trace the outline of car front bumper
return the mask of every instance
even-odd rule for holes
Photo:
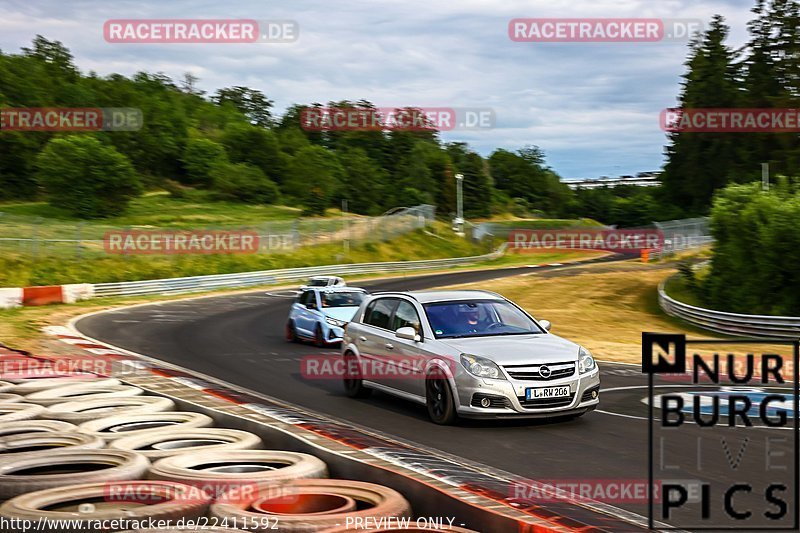
[[[594,410],[599,403],[600,382],[599,369],[582,375],[575,375],[562,379],[543,382],[539,381],[482,379],[463,373],[459,375],[456,381],[459,402],[458,413],[461,417],[474,418],[543,418],[574,415]],[[569,386],[571,396],[560,400],[526,400],[526,388]],[[488,398],[490,407],[481,406],[482,398]]]

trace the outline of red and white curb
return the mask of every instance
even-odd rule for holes
[[[18,288],[0,288],[0,309],[28,306],[33,306],[60,303],[68,304],[94,297],[94,284],[66,284],[64,285],[41,286]]]

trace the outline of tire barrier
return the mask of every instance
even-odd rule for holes
[[[198,483],[212,485],[217,482],[222,487],[231,482],[245,482],[249,484],[274,482],[310,478],[326,478],[328,474],[327,464],[312,455],[302,453],[271,450],[232,450],[228,451],[185,453],[161,459],[153,463],[148,476],[152,479],[170,481],[180,481],[193,484]]]
[[[108,441],[114,440],[125,437],[142,435],[151,432],[162,432],[177,429],[208,427],[213,426],[213,420],[208,416],[200,413],[175,411],[173,412],[149,413],[106,417],[83,423],[78,426],[78,431],[94,435]]]
[[[9,392],[14,388],[14,384],[6,381],[0,381],[0,393],[5,393]]]
[[[22,421],[36,418],[46,410],[43,406],[35,404],[18,402],[16,403],[13,402],[9,403],[0,403],[0,422]]]
[[[200,452],[205,453],[211,452],[241,450],[252,450],[261,448],[263,444],[261,438],[254,434],[238,430],[216,428],[180,429],[172,430],[167,434],[156,433],[120,438],[110,443],[110,448],[128,450],[143,454],[152,461],[180,454]]]
[[[61,432],[66,432],[77,431],[76,425],[61,421],[41,420],[34,420],[28,419],[28,420],[5,422],[0,422],[0,437],[23,434],[34,433]]]
[[[102,398],[106,399],[111,398],[128,397],[142,395],[144,391],[140,388],[127,385],[91,385],[77,384],[58,387],[30,394],[25,397],[27,402],[36,403],[45,406],[49,406],[68,401],[80,401],[85,399]]]
[[[142,455],[122,450],[73,450],[65,449],[42,454],[37,453],[21,454],[12,458],[4,459],[0,464],[0,500],[6,500],[30,492],[77,484],[135,480],[143,477],[150,465],[149,461]]]
[[[76,522],[91,522],[101,520],[126,520],[131,522],[148,520],[176,522],[181,519],[196,520],[204,516],[211,501],[210,496],[184,484],[153,481],[126,481],[119,483],[90,483],[42,490],[18,496],[0,505],[0,517],[10,520],[36,522],[46,518],[52,524],[71,524],[62,529],[49,529],[56,533],[72,533],[79,530],[90,530],[76,526]],[[9,531],[13,533],[26,533],[20,529]],[[95,506],[99,500],[104,503]],[[77,513],[73,509],[81,509]]]
[[[77,424],[95,420],[99,417],[120,416],[170,411],[174,409],[175,405],[171,399],[154,396],[132,396],[134,397],[110,398],[97,398],[72,401],[50,405],[41,416],[41,418],[55,419]]]
[[[234,502],[215,502],[210,507],[210,516],[231,522],[254,524],[263,524],[262,528],[250,528],[254,531],[269,531],[275,522],[267,523],[264,518],[274,518],[283,532],[314,532],[341,526],[347,516],[354,520],[367,518],[371,522],[382,517],[410,517],[410,506],[406,499],[395,490],[379,485],[356,481],[332,479],[304,479],[275,484],[257,484],[255,498]],[[354,511],[340,511],[352,498],[359,507]],[[260,494],[273,495],[264,497]]]
[[[102,439],[89,435],[73,432],[40,432],[38,433],[26,433],[0,437],[0,461],[16,454],[25,453],[41,453],[48,454],[52,451],[68,448],[72,450],[79,449],[101,449],[106,445]]]
[[[10,392],[22,395],[27,395],[64,386],[74,385],[97,386],[109,386],[122,384],[119,380],[112,378],[99,379],[93,375],[89,377],[83,375],[81,376],[31,379],[24,379],[16,380],[16,384]]]

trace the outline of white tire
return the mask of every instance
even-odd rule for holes
[[[76,424],[83,423],[103,417],[171,411],[176,406],[171,399],[157,396],[132,396],[134,397],[110,398],[98,398],[73,401],[50,405],[40,418],[44,418],[61,420]]]
[[[74,533],[78,531],[90,531],[92,525],[102,521],[114,521],[127,528],[154,522],[176,523],[181,519],[196,521],[204,516],[211,501],[209,496],[184,484],[147,481],[123,481],[74,485],[29,493],[11,499],[0,506],[0,516],[10,523],[41,523],[45,519],[49,524],[49,531],[56,533]],[[9,533],[26,533],[21,529],[10,529]],[[95,506],[99,500],[104,503]],[[80,512],[70,510],[79,508]]]
[[[220,491],[217,487],[233,482],[245,482],[249,484],[307,478],[324,478],[328,476],[327,466],[323,461],[309,454],[272,450],[230,450],[232,451],[199,452],[176,455],[158,460],[152,465],[148,477],[152,479],[183,482],[193,484],[199,483],[215,495]]]
[[[84,377],[73,377],[45,378],[13,380],[16,383],[12,391],[16,394],[26,395],[58,387],[73,385],[96,385],[105,386],[122,384],[119,380],[112,378],[99,378],[93,375],[88,375]]]
[[[133,480],[139,479],[146,473],[150,463],[143,455],[121,450],[66,450],[51,451],[47,454],[31,453],[18,455],[0,462],[0,500],[6,500],[30,492],[75,484]]]
[[[0,404],[0,422],[7,422],[27,420],[36,418],[45,411],[44,407],[39,405],[30,403],[13,402],[11,403],[4,403]]]
[[[10,392],[15,386],[14,384],[6,381],[0,381],[0,392],[4,393],[6,392]]]
[[[30,433],[63,432],[77,431],[77,426],[66,422],[46,420],[24,420],[22,421],[0,422],[0,437]]]
[[[164,434],[176,429],[207,427],[213,426],[213,419],[204,414],[199,413],[175,411],[177,412],[148,413],[129,415],[111,416],[79,424],[79,431],[97,436],[105,440],[110,441],[125,437],[136,436],[152,432],[157,432]]]
[[[269,531],[276,520],[281,532],[315,532],[340,527],[350,517],[374,523],[382,517],[411,517],[410,505],[402,495],[393,489],[370,483],[335,479],[303,479],[270,484],[257,484],[253,497],[237,501],[229,500],[221,501],[211,504],[209,516],[231,523],[235,520],[241,523],[252,524],[256,527],[247,527],[252,531]],[[354,511],[348,503],[354,501],[359,505]]]
[[[24,397],[18,394],[8,393],[0,393],[0,403],[13,403],[20,402],[24,401]]]
[[[21,453],[39,453],[48,454],[54,450],[71,449],[102,449],[106,443],[100,438],[76,432],[39,432],[37,433],[27,433],[0,437],[0,461]]]
[[[110,398],[129,397],[142,395],[144,391],[140,388],[127,385],[91,385],[78,384],[58,387],[33,393],[25,396],[27,402],[48,406],[69,401],[81,401],[87,399],[102,398],[106,399]]]
[[[261,448],[263,443],[257,435],[244,431],[216,428],[176,429],[165,433],[157,432],[128,437],[119,438],[111,442],[110,447],[116,449],[124,449],[143,454],[152,461],[179,454],[239,450],[249,450]]]

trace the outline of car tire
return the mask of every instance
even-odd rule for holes
[[[26,396],[24,401],[41,405],[46,407],[69,401],[79,401],[97,398],[103,398],[107,399],[112,398],[129,397],[142,395],[144,391],[140,388],[127,385],[109,385],[105,386],[93,385],[69,385],[62,387],[58,387],[33,393]]]
[[[354,354],[349,352],[344,355],[345,370],[346,374],[343,380],[343,383],[346,395],[351,398],[360,399],[367,398],[372,394],[372,390],[363,385],[363,379],[357,361],[358,361]],[[353,370],[354,376],[352,379],[348,378],[348,370]]]
[[[157,396],[135,396],[119,398],[98,398],[79,401],[72,401],[51,405],[39,418],[61,420],[75,424],[79,424],[100,418],[133,414],[152,413],[170,411],[176,406],[171,399]]]
[[[124,481],[141,479],[146,473],[151,463],[143,456],[130,451],[99,449],[100,450],[84,449],[78,450],[64,449],[43,454],[37,453],[27,453],[3,460],[0,464],[0,500],[7,500],[29,492],[86,483],[101,483],[115,481]],[[102,464],[101,470],[96,468]]]
[[[24,401],[24,397],[20,395],[12,393],[0,393],[0,403],[15,403]]]
[[[89,435],[68,431],[66,432],[50,432],[26,433],[0,437],[0,457],[4,460],[14,457],[18,454],[26,453],[49,454],[54,450],[71,449],[101,449],[106,445],[102,439]]]
[[[13,383],[8,382],[4,381],[0,381],[0,393],[6,393],[11,391],[15,386]]]
[[[304,479],[279,483],[267,484],[257,483],[254,497],[241,499],[237,502],[216,502],[211,505],[208,515],[222,521],[252,524],[264,524],[260,527],[249,528],[254,531],[268,531],[274,522],[266,523],[265,518],[270,517],[278,520],[280,531],[289,532],[303,532],[324,531],[336,527],[341,527],[347,517],[369,523],[385,517],[399,518],[412,516],[409,502],[398,492],[390,488],[371,483],[338,479]],[[356,511],[320,511],[316,510],[304,512],[300,509],[279,514],[268,514],[262,510],[270,500],[276,503],[286,502],[288,494],[288,499],[299,498],[310,504],[314,500],[330,501],[334,505],[354,500],[358,506]],[[257,508],[263,512],[253,511]]]
[[[112,378],[97,378],[96,376],[88,377],[70,377],[52,378],[30,379],[20,380],[16,384],[11,392],[22,395],[27,395],[38,392],[71,385],[100,386],[120,385],[121,383],[118,379]]]
[[[189,483],[194,486],[218,485],[223,488],[232,483],[269,483],[308,478],[328,478],[328,467],[323,461],[312,455],[302,453],[273,450],[226,450],[227,451],[185,453],[161,459],[153,464],[148,475],[149,479]]]
[[[293,321],[287,321],[285,337],[287,341],[293,343],[297,343],[299,339],[297,335],[296,328]]]
[[[28,420],[39,417],[45,410],[44,406],[30,403],[11,402],[0,404],[0,422],[10,422]]]
[[[317,323],[315,330],[314,339],[314,343],[316,347],[322,348],[326,346],[326,344],[322,330],[321,326]]]
[[[59,432],[68,432],[77,431],[77,426],[73,424],[61,421],[45,420],[36,420],[28,419],[28,420],[5,422],[0,422],[0,437],[32,433]]]
[[[171,430],[191,428],[208,427],[213,426],[213,419],[207,415],[201,413],[174,411],[176,412],[144,413],[140,414],[112,416],[83,423],[77,427],[80,432],[97,436],[107,441],[111,441],[125,437],[144,435],[152,432],[167,433]]]
[[[262,448],[263,443],[260,437],[252,433],[239,430],[216,428],[176,429],[164,434],[159,432],[117,439],[110,444],[109,448],[130,450],[144,455],[152,461],[175,455],[190,453],[241,450],[250,450]]]
[[[455,402],[448,380],[444,373],[438,370],[434,370],[427,376],[426,383],[426,404],[429,417],[431,421],[439,425],[451,425],[455,423],[458,417],[457,416]]]
[[[15,533],[21,533],[32,523],[47,523],[48,531],[56,533],[69,533],[92,530],[92,525],[106,521],[127,522],[131,526],[141,523],[155,522],[176,523],[181,519],[195,521],[204,516],[211,502],[210,496],[186,484],[151,481],[124,480],[120,482],[96,482],[42,490],[19,496],[2,504],[0,508],[0,516],[10,523],[24,524],[8,531]],[[112,496],[119,494],[118,506],[114,505]],[[99,501],[104,503],[94,508],[90,506]],[[79,513],[71,509],[77,506],[82,507]]]

